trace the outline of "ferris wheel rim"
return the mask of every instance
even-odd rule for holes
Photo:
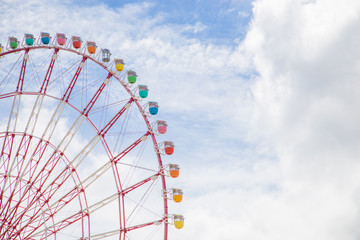
[[[156,139],[155,134],[148,118],[138,100],[138,97],[134,95],[130,88],[123,82],[117,72],[110,69],[103,63],[97,60],[92,56],[87,54],[70,48],[53,45],[42,45],[38,46],[34,45],[34,46],[19,47],[19,48],[1,52],[0,57],[19,52],[26,51],[24,52],[29,54],[30,50],[44,49],[53,50],[57,49],[79,55],[80,56],[85,57],[100,66],[119,82],[130,96],[130,99],[136,104],[138,109],[143,117],[144,121],[147,126],[148,132],[151,137],[155,150],[159,147]],[[163,197],[164,205],[163,209],[164,215],[160,221],[164,224],[164,239],[167,240],[168,236],[168,203],[166,193],[166,182],[165,178],[164,167],[161,156],[160,152],[156,151],[156,152],[159,169],[159,175],[161,179],[163,192],[164,192],[165,196]],[[61,99],[47,94],[43,94],[39,92],[28,92],[24,91],[20,92],[17,91],[13,92],[0,94],[0,99],[5,98],[12,97],[17,94],[32,95],[44,95],[61,101]],[[82,111],[67,101],[63,101],[68,105],[80,113]],[[87,121],[92,122],[89,116],[85,116]],[[97,134],[99,131],[95,125],[91,124],[95,127]],[[104,139],[105,143],[107,141]]]
[[[69,169],[73,169],[70,174],[71,178],[74,180],[75,186],[74,190],[78,193],[78,199],[80,203],[81,211],[81,217],[82,219],[86,217],[89,218],[88,208],[89,208],[86,194],[82,191],[83,187],[82,181],[78,173],[65,154],[49,141],[43,142],[46,146],[48,146],[60,153],[61,157],[60,159],[67,165]],[[28,137],[32,140],[32,139],[36,139],[42,143],[43,139],[34,135],[29,134],[24,132],[0,132],[0,139],[6,138],[9,133],[14,136],[18,136],[23,138]],[[28,191],[34,191],[34,189],[39,191],[41,190],[35,187],[32,182],[30,187],[25,190]],[[16,178],[20,181],[25,181],[21,177],[13,175],[7,175],[8,178]],[[56,226],[56,224],[51,225],[47,227],[44,221],[45,229],[50,228]],[[51,208],[47,202],[47,209]],[[90,225],[88,225],[88,230],[90,234]],[[23,229],[27,227],[27,224],[21,228]],[[0,177],[4,175],[4,173],[0,173]],[[36,237],[39,232],[35,232]],[[3,226],[5,221],[0,225]],[[21,203],[18,201],[17,205]],[[45,200],[49,200],[46,197]],[[54,224],[54,220],[52,219],[52,220]],[[82,200],[80,196],[82,196]],[[84,202],[80,201],[83,200]],[[26,212],[22,213],[25,214]],[[39,217],[38,216],[33,217]],[[40,234],[42,230],[41,229]]]

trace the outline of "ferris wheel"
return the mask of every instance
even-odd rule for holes
[[[183,191],[178,188],[168,188],[167,184],[176,186],[175,179],[179,174],[179,165],[170,163],[171,157],[174,151],[174,143],[163,138],[168,128],[166,121],[156,119],[159,107],[157,102],[147,100],[149,89],[146,85],[139,85],[136,72],[130,69],[125,70],[125,62],[121,59],[112,59],[110,50],[98,48],[93,41],[82,42],[81,37],[75,36],[67,39],[64,33],[58,33],[52,38],[49,33],[42,32],[37,39],[31,34],[25,34],[21,42],[15,37],[9,37],[5,46],[0,47],[0,239],[150,239],[168,239],[168,226],[173,225],[180,230],[184,224],[184,216],[169,213],[168,208],[182,201]],[[162,139],[158,144],[157,138]]]

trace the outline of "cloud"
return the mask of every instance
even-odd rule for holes
[[[244,11],[239,11],[238,13],[238,17],[239,16],[242,18],[246,18],[250,16],[250,14],[248,12]]]
[[[254,17],[245,42],[246,48],[252,52],[255,68],[259,73],[256,84],[253,86],[254,100],[253,124],[251,130],[253,138],[261,141],[275,150],[279,164],[278,174],[282,177],[279,182],[280,190],[275,198],[267,194],[259,196],[267,198],[265,207],[259,202],[254,205],[262,209],[261,220],[257,219],[258,223],[262,222],[263,236],[272,239],[283,239],[287,238],[298,239],[310,238],[325,239],[354,239],[360,235],[355,226],[359,218],[357,203],[359,187],[359,180],[356,173],[359,169],[358,132],[359,115],[356,109],[360,100],[358,96],[358,57],[357,38],[359,3],[355,1],[340,4],[336,1],[320,1],[304,5],[281,0],[276,2],[260,1],[254,2]]]
[[[185,26],[184,30],[187,31],[188,31],[192,32],[196,34],[196,33],[201,32],[207,29],[207,26],[198,21],[199,22],[197,22],[193,25],[189,25]]]

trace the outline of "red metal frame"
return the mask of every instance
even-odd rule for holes
[[[23,84],[25,75],[25,71],[27,63],[28,57],[29,48],[26,48],[25,51],[24,59],[23,60],[18,83],[16,90],[16,92],[17,92],[21,93],[23,89]]]
[[[143,137],[146,137],[151,134],[150,133],[149,130],[146,134],[141,137],[128,147],[125,149],[115,157],[114,158],[113,160],[112,158],[112,162],[116,163],[122,159],[120,158],[122,158],[134,148],[143,141]]]
[[[107,84],[106,80],[101,84],[101,85],[89,102],[82,112],[83,115],[87,117],[88,117],[88,115],[95,103],[106,86]],[[110,78],[112,75],[113,74],[109,73],[106,79],[110,79]]]
[[[120,193],[121,195],[125,195],[130,192],[143,185],[151,180],[154,176],[156,177],[160,175],[160,173],[158,173],[141,181],[125,189],[121,192]]]
[[[27,193],[33,186],[36,182],[37,176],[30,185],[24,190],[21,188],[16,190],[17,185],[18,187],[19,180],[16,181],[15,186],[12,191],[10,188],[11,194],[4,206],[2,202],[1,216],[7,216],[7,222],[12,222],[12,225],[21,225],[24,220],[24,217],[27,211],[31,211],[31,207],[36,203],[36,195],[33,196],[32,200],[24,199]],[[16,166],[20,166],[18,168],[17,176],[20,176],[21,171],[29,146],[32,136],[27,136],[25,133],[22,137],[18,150],[15,157],[16,161]],[[46,93],[47,87],[49,82],[56,58],[59,49],[55,47],[54,53],[39,93],[43,95]],[[34,152],[35,154],[40,146],[42,146],[42,153],[36,163],[31,165],[29,170],[35,170],[31,173],[29,175],[28,181],[31,181],[34,175],[37,164],[44,152],[49,143],[41,144],[44,141],[40,140]],[[26,65],[27,57],[24,57],[18,85],[17,90],[22,92],[22,89]],[[12,200],[13,196],[21,192],[22,196],[18,202],[14,207],[10,208],[10,204]],[[19,206],[22,200],[27,202],[27,208],[22,211],[23,212],[18,213]],[[30,221],[29,223],[13,234],[15,236],[19,236],[22,230],[32,222]],[[7,229],[6,232],[7,236],[13,236],[12,233],[15,229]],[[81,70],[76,72],[73,80],[77,81],[76,80]],[[34,212],[34,215],[30,220],[39,212],[41,208],[36,212]],[[4,221],[1,225],[0,229],[3,229]],[[87,59],[84,56],[82,63]],[[40,172],[44,174],[44,169]],[[28,54],[28,48],[25,53]],[[49,176],[52,170],[48,172]],[[52,169],[54,169],[56,162]],[[38,107],[40,106],[37,101]],[[6,188],[1,192],[3,193]],[[45,202],[42,207],[47,203]],[[71,91],[68,94],[69,97]],[[50,161],[46,162],[50,164]],[[47,178],[45,178],[44,184]],[[30,158],[32,160],[35,158]],[[34,161],[29,161],[31,163]],[[60,154],[61,156],[64,154]]]
[[[16,158],[16,163],[15,163],[18,169],[17,175],[18,174],[19,175],[21,171],[23,163],[28,151],[29,145],[31,141],[32,137],[28,138],[25,141],[24,139],[26,135],[23,135],[23,137],[21,140],[20,145],[16,153],[15,160]],[[40,93],[45,94],[46,92],[47,87],[52,71],[56,59],[57,58],[53,57],[51,61],[44,80],[42,86],[40,90]],[[22,63],[21,73],[19,78],[17,90],[21,92],[22,92],[23,83],[25,74],[26,63],[28,58],[24,56],[23,65]],[[54,51],[54,55],[52,56],[55,56],[59,50],[60,49],[55,49]],[[28,48],[26,51],[25,49],[25,54],[28,54],[29,50]],[[13,191],[9,199],[11,199],[14,193]],[[2,188],[4,189],[3,190],[1,194],[1,198],[2,197],[3,191],[7,189]],[[4,209],[4,207],[1,212],[2,215]],[[30,119],[29,122],[31,121]],[[21,158],[20,160],[18,159]]]
[[[158,145],[150,124],[148,119],[136,97],[123,81],[121,81],[118,76],[113,74],[106,65],[83,53],[65,47],[53,46],[34,46],[7,51],[0,53],[0,57],[9,54],[21,51],[25,51],[26,56],[30,49],[37,49],[41,48],[48,49],[54,49],[54,56],[60,50],[72,52],[77,54],[83,57],[82,63],[89,59],[101,66],[109,72],[108,78],[113,76],[120,82],[131,97],[129,103],[135,102],[144,119],[148,129],[146,136],[151,136],[154,146]],[[141,138],[124,150],[114,158],[110,155],[112,161],[111,165],[118,185],[119,199],[120,209],[122,218],[120,220],[120,240],[124,240],[126,232],[139,228],[149,226],[155,224],[155,222],[130,227],[126,227],[124,203],[124,195],[151,180],[150,177],[126,189],[122,189],[118,169],[116,163],[124,156],[141,142]],[[49,173],[53,170],[59,160],[65,157],[61,152],[52,155],[48,162],[41,171],[42,172],[33,179],[37,163],[42,157],[46,149],[50,146],[50,142],[40,140],[32,155],[29,168],[24,175],[29,177],[37,183],[45,183]],[[126,109],[124,106],[119,112],[101,131],[97,130],[88,116],[89,112],[102,91],[105,87],[106,83],[104,82],[82,112],[86,118],[98,132],[104,145],[109,149],[105,140],[105,135]],[[5,138],[1,152],[1,162],[0,169],[3,169],[6,174],[9,167],[9,158],[12,151],[15,134],[6,132]],[[38,93],[23,92],[23,85],[27,60],[27,57],[24,57],[16,92],[0,95],[0,99],[12,97],[17,94],[37,95]],[[78,213],[53,226],[52,234],[62,229],[68,225],[85,217],[89,218],[88,214],[82,215]],[[77,172],[68,167],[69,174],[60,174],[59,176],[64,175],[62,179],[55,179],[50,186],[54,186],[47,191],[42,195],[51,196],[57,190],[56,186],[61,186],[58,184],[64,184],[70,176],[70,173]],[[65,101],[70,106],[80,112],[72,105],[68,101],[77,79],[82,69],[81,63],[70,84],[61,100]],[[72,190],[67,197],[60,199],[58,203],[54,208],[52,213],[54,214],[72,200],[76,192],[85,194],[81,188],[76,191]],[[24,140],[24,144],[19,147],[17,154],[19,158],[18,165],[21,169],[31,138],[27,139],[26,135],[23,135]],[[164,240],[168,239],[168,211],[167,196],[164,196],[164,216],[162,220],[164,227]],[[50,63],[44,82],[39,92],[45,96],[52,70],[54,66],[55,58],[53,58]],[[162,188],[166,190],[166,184],[161,155],[156,152],[160,171],[156,175],[160,177],[162,182]],[[6,236],[20,236],[20,231],[11,230],[9,225],[9,231]],[[10,209],[11,220],[15,220],[16,223],[21,223],[21,217],[15,218],[15,214]],[[34,199],[26,199],[29,203],[29,209],[35,204]],[[38,215],[34,214],[29,222],[36,222]],[[29,236],[41,227],[39,225],[25,236]],[[0,200],[2,205],[2,196],[4,189],[2,189]],[[22,217],[27,213],[24,209]],[[2,235],[0,238],[3,239],[6,235]],[[2,225],[6,224],[4,220]],[[8,206],[6,211],[9,211]],[[49,214],[48,218],[52,217]],[[0,182],[3,181],[3,177]]]
[[[4,184],[0,194],[1,204],[1,206],[3,206],[3,202],[2,201],[6,183],[7,181],[10,161],[10,157],[12,150],[13,142],[14,138],[14,134],[9,134],[11,133],[6,132],[5,140],[4,141],[1,156],[2,163],[0,167],[1,170],[3,166],[4,168],[5,176],[0,183],[0,184]],[[29,48],[26,48],[20,72],[20,74],[16,90],[17,93],[21,93],[23,89],[23,83],[25,75],[26,68],[28,57]],[[19,101],[18,95],[15,95],[15,98],[13,104],[13,108],[17,109],[20,99]],[[10,126],[12,119],[12,114],[14,113],[11,113],[8,125],[8,131]],[[0,216],[4,216],[2,214],[3,210],[7,208],[7,206],[3,207],[2,207],[1,211]],[[8,151],[4,150],[8,148]]]
[[[45,93],[47,89],[52,72],[54,65],[56,60],[57,54],[59,50],[58,48],[55,48],[53,56],[48,69],[44,80],[40,90],[40,93]]]
[[[53,154],[52,158],[48,161],[38,175],[32,180],[30,185],[25,184],[25,191],[21,188],[9,197],[9,202],[11,201],[11,197],[21,192],[22,196],[16,205],[12,207],[3,208],[1,214],[7,220],[2,222],[0,229],[3,229],[5,223],[11,223],[0,236],[0,239],[16,238],[19,237],[25,238],[29,236],[42,226],[44,223],[41,218],[42,216],[38,214],[48,204],[47,199],[50,199],[55,193],[70,177],[74,180],[75,178],[78,183],[75,188],[78,191],[73,191],[59,199],[55,206],[48,206],[48,211],[43,212],[46,216],[45,222],[51,218],[55,214],[72,201],[77,198],[81,198],[80,202],[86,203],[86,198],[82,188],[80,180],[75,170],[69,165],[69,161],[65,157],[61,152],[57,154]],[[67,162],[68,166],[64,171],[68,171],[60,180],[59,182],[54,181],[47,187],[48,191],[41,193],[41,197],[45,200],[39,205],[39,196],[36,194],[27,194],[33,187],[34,185],[39,186],[39,191],[43,186],[49,176],[49,173],[54,170],[55,167],[60,160]],[[70,224],[76,221],[83,220],[83,218],[89,217],[87,211],[83,209],[81,218],[77,218],[69,222],[69,219],[64,219],[60,228],[52,230],[51,234],[55,233],[67,226],[66,223]],[[26,208],[20,209],[19,207],[21,202],[26,202]],[[47,141],[44,147],[43,145],[43,149],[50,146],[51,148],[56,149]],[[10,226],[23,226],[19,229],[13,228]],[[30,175],[30,178],[26,181],[29,183],[33,175]],[[31,215],[27,215],[28,211],[32,213]],[[27,135],[26,137],[31,138],[33,137]],[[86,209],[87,205],[81,208]],[[41,139],[37,139],[41,142]]]
[[[129,107],[126,107],[134,101],[134,100],[132,97],[128,102],[108,123],[100,132],[99,135],[101,135],[103,138],[105,135],[115,123],[120,117],[127,109]]]
[[[80,74],[82,69],[83,69],[82,64],[84,64],[87,59],[87,56],[83,56],[82,60],[78,68],[77,68],[76,72],[71,81],[69,86],[63,96],[61,100],[65,100],[63,101],[68,102],[70,96],[77,80]]]

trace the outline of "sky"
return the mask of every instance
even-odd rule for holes
[[[359,151],[360,135],[359,93],[360,53],[359,46],[360,2],[355,0],[239,0],[129,1],[91,0],[87,1],[57,0],[40,1],[1,0],[0,41],[5,44],[9,35],[22,36],[25,31],[37,35],[40,31],[61,32],[94,40],[97,44],[111,49],[113,54],[123,57],[129,67],[134,67],[144,83],[151,86],[151,96],[159,102],[162,116],[169,124],[167,137],[175,142],[176,148],[171,160],[181,166],[181,177],[170,183],[184,189],[184,201],[173,210],[185,216],[185,227],[179,231],[171,228],[169,239],[216,239],[231,240],[236,239],[267,240],[291,239],[346,240],[359,239],[360,201]]]

